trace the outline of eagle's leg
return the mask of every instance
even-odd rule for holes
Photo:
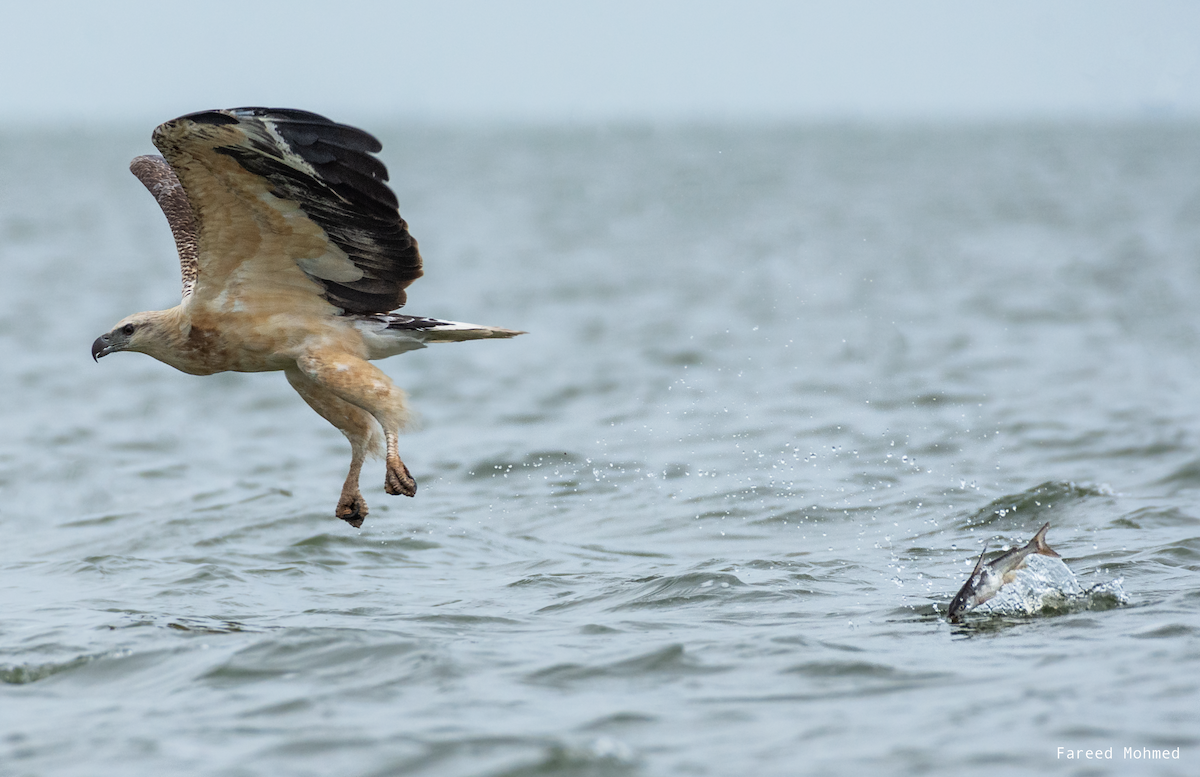
[[[337,517],[358,528],[368,513],[368,508],[359,490],[359,476],[366,456],[378,448],[378,429],[374,418],[362,409],[347,402],[309,378],[299,370],[291,369],[285,371],[288,381],[310,407],[342,432],[352,446],[352,460],[335,512]]]
[[[309,352],[297,360],[297,365],[309,379],[328,389],[341,399],[369,413],[376,419],[383,428],[386,444],[386,462],[385,491],[393,495],[415,496],[417,485],[398,453],[398,433],[408,419],[405,393],[396,386],[387,375],[369,362],[342,352]]]
[[[362,465],[365,458],[365,451],[354,449],[352,455],[352,460],[335,512],[336,517],[340,518],[356,528],[360,527],[369,511],[366,503],[361,494],[359,487],[359,481]]]

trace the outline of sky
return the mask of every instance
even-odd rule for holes
[[[1200,3],[1195,0],[791,0],[604,0],[431,0],[427,2],[230,0],[77,2],[44,0],[8,3],[0,27],[0,124],[156,122],[199,109],[253,105],[306,108],[352,122],[398,118],[434,121],[596,122],[611,121],[949,120],[1200,117]]]

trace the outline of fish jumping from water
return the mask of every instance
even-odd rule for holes
[[[948,612],[951,621],[957,622],[963,614],[994,597],[1004,585],[1009,583],[1015,578],[1016,572],[1026,566],[1026,558],[1033,553],[1054,557],[1061,557],[1045,543],[1045,535],[1050,525],[1046,523],[1025,546],[1011,549],[985,565],[983,560],[987,550],[985,546],[968,580],[951,601]]]

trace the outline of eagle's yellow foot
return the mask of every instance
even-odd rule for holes
[[[348,494],[344,493],[340,499],[335,512],[336,516],[345,521],[355,528],[360,528],[368,512],[367,506],[360,493]]]
[[[411,497],[416,495],[417,485],[406,466],[397,456],[387,456],[387,471],[385,477],[385,491],[391,495],[398,495],[402,494]]]

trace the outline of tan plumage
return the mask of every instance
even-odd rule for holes
[[[352,447],[352,460],[335,515],[358,527],[368,511],[357,484],[366,454],[379,451],[382,428],[387,493],[414,496],[417,486],[398,454],[397,437],[408,417],[404,393],[370,361],[439,342],[516,336],[522,332],[390,313],[405,303],[405,288],[422,274],[422,260],[386,182],[387,170],[373,155],[381,145],[367,133],[307,112],[284,109],[243,108],[191,114],[158,126],[152,138],[164,157],[146,156],[134,159],[130,169],[157,199],[171,226],[180,257],[183,286],[182,302],[172,309],[130,315],[92,345],[95,359],[119,350],[140,351],[187,373],[284,371],[290,384],[316,412],[344,433]]]

